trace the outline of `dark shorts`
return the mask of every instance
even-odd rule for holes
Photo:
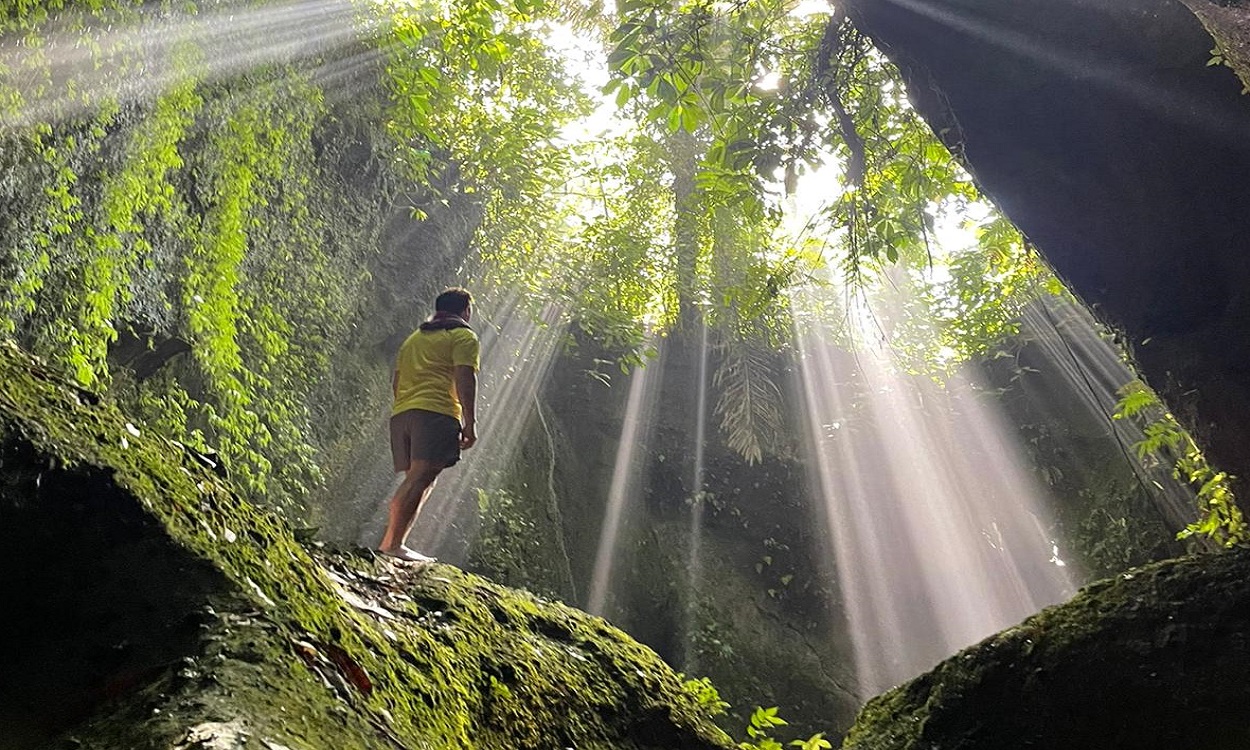
[[[461,425],[458,420],[451,416],[430,411],[413,409],[404,411],[390,418],[390,434],[394,469],[398,472],[407,471],[413,460],[429,461],[444,468],[454,465],[460,458],[459,442]]]

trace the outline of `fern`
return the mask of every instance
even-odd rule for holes
[[[1134,380],[1122,387],[1119,392],[1120,398],[1116,406],[1113,418],[1118,419],[1124,419],[1134,417],[1152,407],[1162,407],[1162,402],[1156,394],[1140,380]]]
[[[1180,540],[1198,534],[1207,536],[1221,546],[1228,547],[1250,543],[1250,528],[1237,504],[1230,483],[1231,477],[1211,466],[1200,448],[1189,433],[1166,408],[1156,393],[1140,380],[1133,380],[1119,390],[1120,399],[1112,417],[1116,419],[1135,419],[1142,424],[1144,437],[1135,446],[1140,459],[1170,452],[1177,455],[1172,474],[1194,488],[1198,505],[1198,518],[1177,535]]]
[[[766,446],[779,444],[783,438],[783,417],[781,393],[776,383],[776,375],[766,353],[751,341],[735,339],[721,344],[722,360],[713,378],[713,384],[720,393],[714,413],[721,419],[720,428],[726,436],[728,445],[751,464],[761,461]]]

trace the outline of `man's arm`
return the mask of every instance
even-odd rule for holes
[[[462,407],[462,426],[460,444],[461,449],[467,449],[473,446],[476,441],[475,422],[476,371],[472,366],[464,365],[457,365],[454,369],[454,379],[457,395]]]

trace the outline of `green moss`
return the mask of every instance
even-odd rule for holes
[[[257,4],[242,5],[229,24],[203,29],[199,14],[221,11],[214,3],[125,0],[19,0],[0,4],[0,34],[8,51],[0,68],[0,285],[0,330],[86,385],[130,398],[130,411],[189,443],[211,443],[233,464],[235,481],[254,499],[309,520],[308,501],[361,441],[344,427],[368,421],[375,411],[372,384],[389,380],[388,339],[411,325],[416,300],[456,277],[473,240],[478,247],[547,247],[560,222],[551,222],[568,150],[551,141],[561,125],[590,104],[546,46],[528,11],[488,1],[452,3],[434,13],[353,0],[325,9],[343,34],[306,39],[243,65],[229,51],[252,45],[271,21]],[[173,41],[162,28],[198,29]],[[73,46],[75,65],[60,53]]]
[[[1244,636],[1250,623],[1250,548],[1157,563],[1086,587],[1068,603],[1053,607],[942,662],[933,671],[869,701],[846,739],[843,750],[879,750],[903,748],[1093,747],[1101,744],[1138,748],[1242,748],[1250,739],[1244,713],[1250,690],[1242,676],[1250,666],[1250,644]]]
[[[189,556],[209,562],[226,582],[198,652],[116,703],[75,735],[84,746],[168,746],[200,722],[242,721],[250,736],[296,747],[566,747],[730,747],[728,740],[656,655],[598,618],[441,566],[418,572],[365,557],[341,554],[312,559],[276,517],[242,502],[225,481],[209,473],[180,445],[135,429],[117,410],[47,372],[8,342],[0,346],[0,435],[7,446],[25,446],[53,466],[46,472],[71,473],[113,486]],[[38,503],[58,503],[56,496],[41,495]],[[344,599],[343,589],[352,589],[354,606]],[[369,689],[355,675],[368,675]]]

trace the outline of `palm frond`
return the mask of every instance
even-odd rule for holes
[[[714,413],[720,417],[720,428],[726,437],[728,445],[751,464],[761,461],[766,449],[774,450],[783,440],[783,425],[782,396],[776,381],[777,374],[773,367],[766,350],[749,341],[731,340],[722,344],[722,360],[713,378],[713,384],[720,393]]]

